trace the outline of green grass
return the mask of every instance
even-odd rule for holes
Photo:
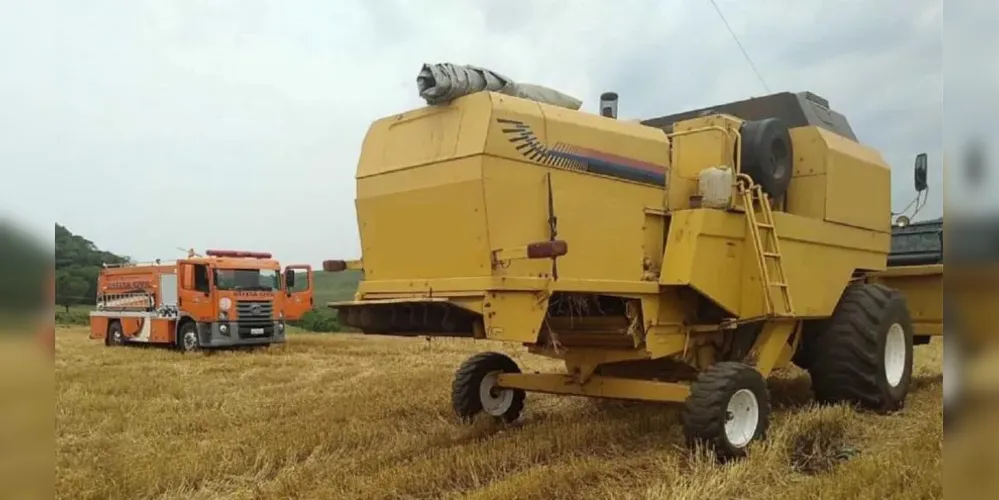
[[[323,308],[330,302],[350,300],[352,299],[362,275],[361,271],[345,271],[336,273],[332,273],[321,271],[313,271],[314,302],[316,307]]]

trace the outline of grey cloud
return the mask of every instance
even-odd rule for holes
[[[142,258],[168,257],[177,246],[238,247],[272,251],[283,260],[317,263],[325,258],[358,256],[353,174],[364,132],[373,119],[420,105],[413,80],[422,62],[456,62],[487,66],[518,80],[551,86],[584,100],[584,109],[594,111],[599,91],[619,91],[623,116],[644,118],[764,93],[761,86],[707,1],[642,1],[518,2],[450,0],[408,1],[275,2],[266,0],[205,2],[63,2],[57,11],[22,3],[3,23],[20,28],[0,31],[0,57],[18,71],[0,85],[0,148],[5,176],[15,174],[51,202],[30,212],[34,197],[24,188],[1,205],[50,228],[55,220],[112,250]],[[911,199],[911,159],[918,151],[930,152],[934,187],[941,183],[941,84],[940,2],[925,0],[906,2],[745,2],[717,0],[773,90],[814,90],[848,116],[863,141],[881,150],[896,170],[893,191],[897,209]],[[58,20],[47,32],[24,28],[43,19]],[[939,215],[940,199],[931,197],[924,216]]]

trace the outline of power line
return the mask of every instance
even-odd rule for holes
[[[763,86],[767,93],[771,93],[769,87],[761,74],[755,65],[735,33],[732,29],[715,0],[710,0],[710,2],[745,58],[755,74]]]

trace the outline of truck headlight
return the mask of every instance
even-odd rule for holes
[[[219,326],[219,331],[223,334],[227,334],[229,329],[228,325],[224,324],[223,324]]]

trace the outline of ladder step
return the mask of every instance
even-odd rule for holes
[[[777,259],[781,258],[781,254],[773,252],[765,252],[763,253],[765,257],[777,258]]]
[[[765,228],[770,229],[774,229],[774,227],[772,224],[760,222],[757,222],[757,227]]]
[[[787,283],[781,282],[770,282],[769,284],[771,287],[786,288],[788,287]]]

